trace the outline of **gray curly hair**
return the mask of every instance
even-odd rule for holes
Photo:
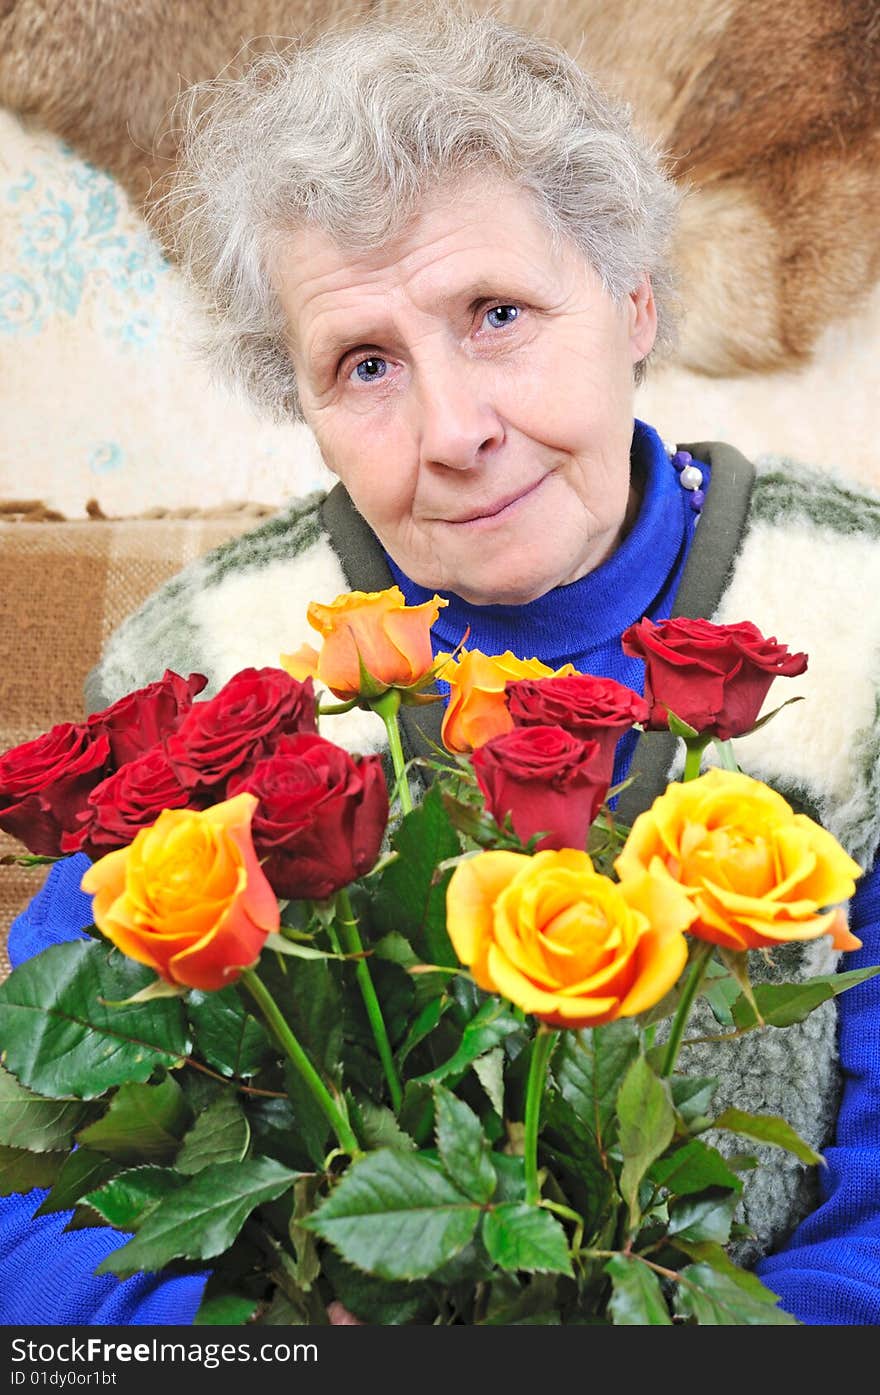
[[[533,195],[552,237],[569,239],[595,269],[608,293],[619,301],[650,272],[658,313],[658,345],[671,339],[672,280],[666,252],[681,195],[651,146],[631,130],[628,108],[612,103],[564,50],[486,17],[448,7],[407,13],[404,19],[366,23],[259,56],[242,75],[199,84],[184,94],[180,163],[171,190],[156,206],[166,243],[209,313],[204,348],[211,364],[277,417],[301,417],[295,377],[285,339],[285,321],[272,281],[273,252],[287,235],[306,224],[319,226],[339,245],[366,252],[407,226],[423,194],[442,180],[487,167]]]

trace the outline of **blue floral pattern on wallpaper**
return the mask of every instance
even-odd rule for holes
[[[111,177],[81,160],[69,147],[58,144],[52,158],[43,157],[0,190],[0,197],[18,230],[13,242],[16,260],[11,270],[0,270],[0,333],[11,335],[39,334],[52,316],[76,317],[87,300],[96,325],[128,351],[155,342],[163,319],[154,298],[159,280],[168,270],[168,264],[145,228],[137,226]]]

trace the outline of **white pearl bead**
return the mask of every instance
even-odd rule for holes
[[[682,487],[688,490],[696,490],[702,485],[703,479],[702,473],[695,465],[687,465],[681,471],[679,477]]]
[[[678,449],[677,445],[664,439],[662,443],[666,452],[670,457],[674,455]]]

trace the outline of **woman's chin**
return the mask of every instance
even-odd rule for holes
[[[513,569],[509,576],[503,571],[495,571],[489,576],[476,576],[460,578],[453,588],[456,594],[470,604],[479,606],[498,605],[524,605],[539,598],[558,584],[557,578],[544,575],[524,577],[521,571]]]

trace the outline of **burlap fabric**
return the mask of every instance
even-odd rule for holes
[[[199,517],[77,522],[0,522],[0,752],[37,736],[58,722],[79,719],[84,715],[82,685],[86,674],[96,661],[108,635],[151,591],[186,564],[231,536],[254,526],[254,508],[240,508],[236,511]],[[46,868],[0,867],[0,980],[9,972],[6,941],[9,924],[42,885]],[[25,851],[18,842],[0,831],[0,855]]]

